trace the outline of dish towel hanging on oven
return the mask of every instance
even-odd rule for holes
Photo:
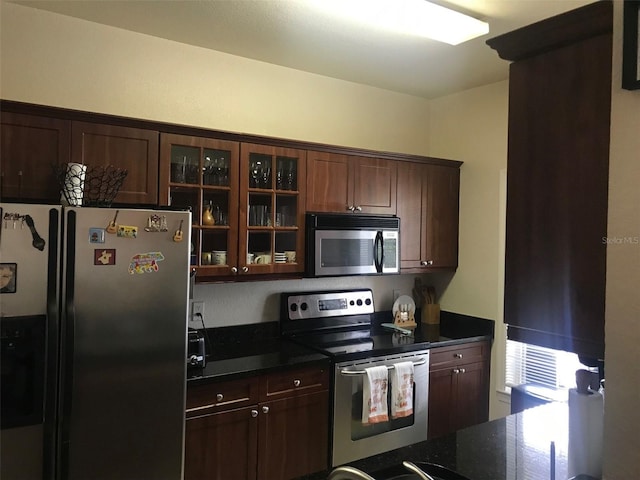
[[[413,414],[413,395],[414,373],[414,366],[412,361],[396,363],[390,373],[391,379],[391,418],[397,418],[409,416]]]
[[[362,424],[371,424],[389,421],[387,399],[388,385],[388,370],[386,366],[373,367],[365,368],[365,374],[363,377],[363,397],[362,420]]]

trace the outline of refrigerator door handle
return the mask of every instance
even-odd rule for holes
[[[70,416],[72,408],[73,386],[74,339],[75,329],[75,307],[74,303],[75,279],[76,222],[76,212],[68,211],[66,226],[65,266],[64,307],[64,323],[61,327],[62,352],[60,366],[60,407],[59,414],[61,419],[59,437],[60,443],[58,451],[59,467],[58,471],[62,478],[67,478],[69,469]]]

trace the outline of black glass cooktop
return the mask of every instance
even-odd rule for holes
[[[327,332],[302,335],[294,337],[294,341],[301,344],[326,354],[338,361],[346,358],[351,359],[358,359],[419,350],[428,348],[431,342],[422,333],[421,329],[416,329],[409,335],[382,327],[370,326],[370,328],[340,332]]]

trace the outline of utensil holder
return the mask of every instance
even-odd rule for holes
[[[421,312],[421,323],[429,325],[439,325],[440,321],[440,304],[423,304]]]

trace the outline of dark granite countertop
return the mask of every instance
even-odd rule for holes
[[[249,324],[238,326],[211,328],[206,330],[207,358],[205,368],[189,368],[187,372],[187,381],[191,385],[258,374],[289,367],[315,363],[329,363],[328,357],[309,348],[301,346],[280,337],[279,322],[264,322],[256,324]],[[394,334],[379,325],[391,321],[391,312],[377,312],[372,319],[371,335],[377,342],[388,343],[389,350],[402,346],[412,350],[419,348],[431,348],[471,341],[493,339],[493,321],[442,311],[440,325],[430,326],[419,324],[411,336]],[[415,314],[419,319],[419,311]]]
[[[448,435],[384,453],[348,464],[367,473],[377,480],[383,480],[405,472],[399,465],[404,461],[436,463],[474,480],[511,480],[550,479],[550,452],[551,440],[555,445],[555,478],[567,479],[568,409],[565,403],[552,403],[530,409],[520,413],[464,429]],[[303,477],[304,480],[326,480],[330,470]]]

